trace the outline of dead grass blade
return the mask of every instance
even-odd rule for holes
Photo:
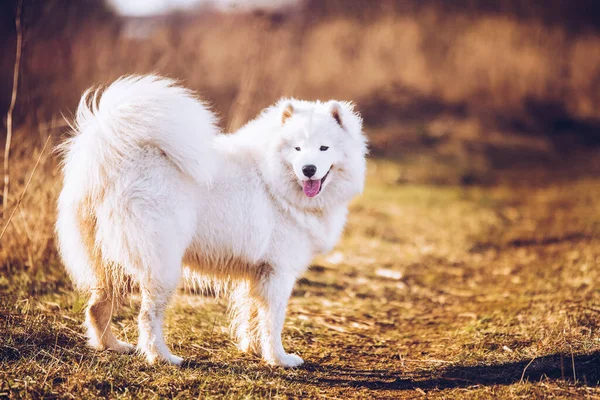
[[[2,214],[5,211],[8,204],[8,197],[10,177],[10,165],[9,160],[12,137],[12,118],[16,102],[18,87],[20,64],[22,48],[21,9],[22,11],[22,0],[19,0],[17,4],[15,21],[17,40],[15,61],[13,73],[13,85],[10,105],[7,114],[7,136],[5,145],[4,160],[4,177],[3,200]]]
[[[14,208],[5,225],[0,233],[0,241],[1,241],[16,212],[18,209],[25,195],[39,164],[47,146],[52,136],[53,135],[49,135],[44,144],[30,175],[26,184]]]
[[[530,361],[525,367],[523,370],[519,383],[523,383],[526,371],[536,358],[537,357],[535,357],[530,360]]]

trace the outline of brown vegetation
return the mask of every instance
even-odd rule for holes
[[[365,113],[367,125],[409,124],[420,119],[427,130],[432,122],[442,120],[452,135],[485,137],[495,134],[585,134],[595,141],[600,113],[600,39],[598,35],[598,6],[587,0],[576,6],[560,0],[522,3],[497,1],[459,1],[453,6],[441,1],[407,2],[379,1],[367,7],[360,1],[309,1],[306,7],[273,14],[220,14],[206,10],[201,13],[155,18],[119,20],[89,1],[80,3],[52,0],[39,10],[32,5],[25,10],[26,42],[21,116],[43,123],[62,112],[72,112],[83,89],[100,82],[106,82],[126,73],[160,72],[182,80],[214,104],[228,127],[234,128],[283,95],[307,98],[337,98],[354,100]],[[454,126],[467,120],[474,122],[467,128]],[[6,92],[11,83],[6,80],[0,87]],[[13,66],[7,56],[3,68]]]
[[[266,367],[259,359],[239,353],[228,335],[225,303],[180,291],[167,316],[168,342],[175,352],[187,356],[185,367],[147,366],[142,357],[86,349],[81,324],[85,299],[74,292],[58,261],[51,242],[57,181],[51,177],[50,161],[42,157],[40,173],[30,187],[31,194],[12,223],[9,239],[3,240],[0,255],[0,395],[16,397],[98,397],[149,398],[159,396],[238,398],[272,397],[387,398],[561,398],[600,396],[600,346],[598,342],[600,284],[600,219],[596,199],[600,184],[597,178],[535,188],[499,185],[491,188],[424,185],[399,185],[404,166],[379,160],[370,164],[365,194],[352,205],[346,236],[332,254],[315,261],[311,270],[297,286],[290,304],[285,331],[286,346],[300,353],[308,363],[295,371]],[[135,343],[138,296],[133,296],[115,321],[116,335]]]
[[[23,2],[24,48],[12,151],[10,196],[0,227],[7,231],[0,241],[0,397],[192,397],[369,397],[512,398],[600,396],[599,314],[600,214],[597,206],[600,128],[600,13],[596,0],[566,1],[472,0],[368,1],[351,0],[305,1],[306,7],[273,13],[221,14],[211,11],[146,19],[119,19],[95,0]],[[364,117],[375,156],[385,156],[371,161],[365,194],[353,204],[346,236],[333,253],[317,261],[294,293],[286,327],[286,345],[304,355],[308,366],[294,371],[267,368],[259,360],[238,353],[226,334],[224,306],[216,300],[181,292],[167,319],[170,345],[189,360],[185,368],[148,367],[141,358],[97,352],[85,348],[82,327],[84,298],[75,293],[60,264],[54,242],[55,202],[61,186],[57,158],[41,145],[57,145],[66,128],[60,113],[70,117],[83,89],[125,74],[156,71],[180,79],[215,105],[225,128],[232,131],[281,96],[355,100]],[[9,106],[14,62],[13,0],[0,4],[0,110],[3,115]],[[135,316],[138,300],[135,296],[115,325],[118,334],[136,342]],[[14,206],[24,191],[19,209]]]

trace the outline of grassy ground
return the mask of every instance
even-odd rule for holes
[[[559,184],[511,187],[500,185],[486,187],[405,183],[403,166],[390,161],[370,162],[367,190],[352,206],[346,235],[333,253],[317,261],[296,288],[290,303],[284,335],[285,346],[303,357],[307,364],[293,371],[268,367],[257,358],[239,353],[228,337],[225,305],[214,299],[180,292],[167,317],[168,342],[174,351],[188,360],[184,367],[147,366],[141,358],[87,350],[82,328],[84,298],[73,291],[50,247],[33,244],[51,241],[50,217],[39,218],[39,209],[50,208],[59,187],[43,161],[40,182],[34,181],[31,194],[38,196],[24,205],[2,243],[0,270],[0,397],[200,397],[253,398],[257,397],[390,398],[545,398],[600,397],[600,268],[600,210],[597,203],[600,179],[582,178]],[[134,296],[115,320],[117,334],[135,343],[138,299]]]

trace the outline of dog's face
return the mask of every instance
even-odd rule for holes
[[[365,168],[366,140],[362,132],[362,120],[354,112],[351,104],[332,101],[326,103],[291,100],[281,103],[278,107],[281,126],[274,148],[278,162],[272,164],[271,168],[279,169],[276,174],[281,181],[284,194],[297,205],[306,208],[323,208],[330,204],[336,204],[349,201],[353,196],[362,191],[364,183]]]

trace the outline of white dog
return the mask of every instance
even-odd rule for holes
[[[232,135],[219,134],[213,114],[189,91],[176,85],[173,81],[155,76],[121,78],[105,89],[100,98],[99,91],[84,93],[77,111],[74,134],[64,145],[64,186],[58,202],[57,236],[63,261],[77,287],[91,294],[86,314],[89,342],[94,348],[130,352],[134,347],[114,337],[110,325],[118,298],[133,284],[140,285],[139,350],[151,363],[160,360],[179,365],[183,360],[169,352],[163,336],[164,311],[183,276],[224,289],[231,299],[233,330],[241,350],[257,352],[268,364],[292,367],[302,364],[302,358],[284,351],[281,336],[287,303],[295,283],[315,255],[330,251],[340,236],[346,220],[348,202],[364,188],[366,139],[362,132],[362,122],[350,103],[282,100]]]

